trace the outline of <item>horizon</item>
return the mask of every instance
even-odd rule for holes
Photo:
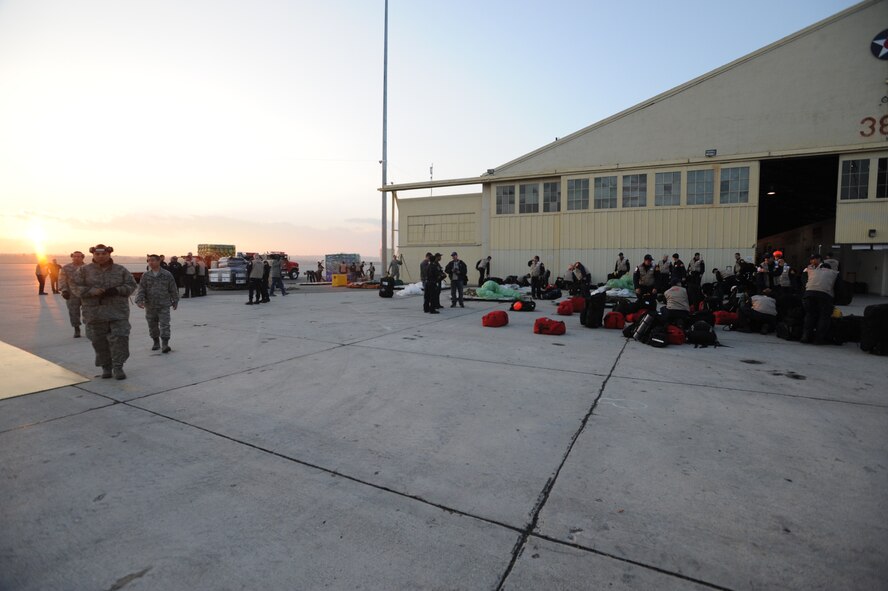
[[[373,253],[381,260],[381,204],[383,3],[354,0],[315,4],[271,0],[258,6],[231,2],[199,4],[168,0],[72,3],[61,0],[7,0],[0,3],[0,76],[6,84],[0,99],[0,190],[6,207],[0,214],[0,251],[69,252],[100,241],[127,252],[194,250],[198,243],[234,243],[242,251],[304,251]],[[750,18],[737,18],[736,5],[692,0],[669,4],[648,0],[619,5],[557,0],[544,5],[503,0],[435,2],[391,2],[389,13],[387,180],[394,183],[474,177],[746,55],[855,4],[853,0],[749,0],[743,5]],[[433,191],[435,196],[478,190],[475,186]],[[413,191],[398,198],[424,197],[432,192]]]

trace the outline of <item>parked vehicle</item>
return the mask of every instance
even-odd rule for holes
[[[217,267],[209,269],[208,286],[212,289],[241,289],[247,287],[247,269],[248,261],[242,257],[237,256],[235,257],[223,257],[219,259]]]

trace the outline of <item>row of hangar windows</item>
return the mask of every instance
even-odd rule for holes
[[[648,207],[648,191],[649,175],[653,183],[654,206],[681,206],[683,180],[686,188],[685,205],[712,205],[717,195],[719,204],[747,203],[749,199],[749,166],[721,168],[717,175],[714,169],[679,171],[601,176],[566,180],[566,210],[573,211],[596,209],[617,209],[619,195],[622,208]],[[522,183],[517,185],[497,185],[496,190],[496,214],[503,215],[561,211],[561,181],[536,183]],[[517,190],[517,212],[516,207],[516,186]]]
[[[567,199],[565,208],[569,211],[595,210],[618,209],[618,196],[621,208],[648,207],[648,177],[652,175],[654,206],[681,206],[682,184],[686,185],[685,205],[712,205],[717,197],[720,204],[749,203],[749,166],[723,168],[666,172],[597,176],[566,180]],[[558,212],[561,210],[561,197],[562,185],[560,181],[537,183],[523,183],[516,185],[497,185],[496,190],[496,215]],[[888,158],[850,159],[841,162],[839,200],[859,200],[868,198],[871,178],[870,167],[875,159],[875,195],[877,199],[888,198]]]
[[[869,194],[870,169],[871,159],[855,159],[853,160],[844,160],[841,165],[840,190],[839,196],[841,200],[852,200],[867,199]],[[875,198],[888,198],[888,158],[877,158],[875,179],[876,183]]]

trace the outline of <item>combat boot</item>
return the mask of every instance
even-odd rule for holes
[[[123,380],[127,377],[124,371],[122,366],[113,366],[113,377],[118,380]]]
[[[172,350],[171,349],[169,345],[169,339],[163,339],[162,343],[163,347],[162,349],[162,353],[168,353]]]
[[[152,352],[153,351],[159,350],[161,347],[159,338],[154,338],[153,341],[153,345],[151,348]]]
[[[102,368],[102,372],[101,377],[104,379],[108,379],[112,377],[112,367],[110,366],[103,366]]]
[[[81,334],[80,327],[79,325],[75,327],[74,328],[74,333],[73,338],[81,338]]]

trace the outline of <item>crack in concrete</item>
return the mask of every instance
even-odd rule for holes
[[[107,591],[118,591],[133,581],[144,576],[153,567],[149,567],[137,572],[129,574],[117,580]]]
[[[526,546],[527,540],[537,527],[539,516],[547,501],[556,481],[570,454],[592,415],[629,341],[627,339],[621,348],[609,372],[603,381],[591,406],[583,418],[579,427],[572,436],[567,448],[558,466],[548,479],[538,497],[531,514],[531,519],[523,529],[512,551],[511,559],[496,588],[498,591],[502,590],[517,561]]]

